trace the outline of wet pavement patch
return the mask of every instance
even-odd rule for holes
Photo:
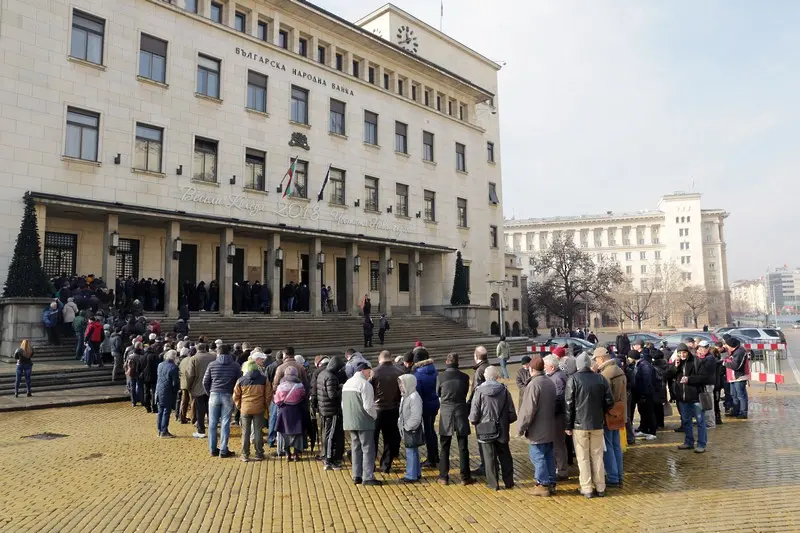
[[[47,440],[51,440],[68,437],[68,435],[64,434],[53,433],[47,432],[31,435],[20,437],[24,439]]]

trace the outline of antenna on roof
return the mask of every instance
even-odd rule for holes
[[[440,0],[440,32],[442,32],[443,16],[443,0]]]

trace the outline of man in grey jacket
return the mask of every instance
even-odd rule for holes
[[[554,420],[556,436],[554,439],[554,454],[556,465],[556,477],[559,482],[568,479],[568,468],[570,455],[567,446],[567,440],[572,438],[564,434],[565,426],[565,404],[564,395],[567,378],[565,374],[559,367],[559,358],[552,354],[548,354],[544,359],[544,370],[547,377],[552,381],[555,386],[556,392],[556,402]]]
[[[192,397],[193,401],[196,430],[192,436],[195,438],[205,438],[205,419],[208,412],[208,407],[209,397],[203,385],[203,378],[208,367],[216,358],[216,354],[208,352],[208,346],[204,342],[197,345],[197,353],[189,358],[190,360],[186,373],[186,385]]]
[[[556,406],[556,386],[544,373],[544,361],[539,354],[533,356],[530,366],[531,380],[526,387],[520,408],[519,415],[518,436],[527,438],[529,445],[529,454],[535,470],[536,486],[533,492],[534,496],[549,496],[555,492],[556,480],[556,468],[553,447],[554,438],[559,438],[563,441],[562,434],[556,435],[554,419]]]

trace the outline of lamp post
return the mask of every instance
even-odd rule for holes
[[[510,285],[511,281],[507,279],[501,280],[488,280],[487,282],[493,289],[497,284],[500,288],[498,294],[498,315],[500,334],[502,336],[506,335],[504,316],[504,305],[503,296],[506,286]]]

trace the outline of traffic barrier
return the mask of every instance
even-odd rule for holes
[[[550,353],[555,350],[558,346],[548,346],[541,344],[535,344],[537,345],[526,346],[526,351],[529,353]]]
[[[774,384],[777,391],[778,384],[784,384],[785,382],[781,369],[781,360],[787,357],[785,344],[781,343],[767,344],[769,343],[748,343],[741,346],[751,354],[746,362],[745,372],[749,381],[754,382],[764,383],[766,390],[767,384]],[[726,369],[727,380],[731,383],[734,379],[734,373],[732,369]]]

